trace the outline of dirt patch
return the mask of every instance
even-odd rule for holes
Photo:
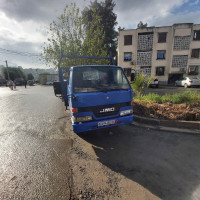
[[[184,104],[174,104],[170,103],[160,104],[152,102],[144,101],[137,101],[136,99],[134,107],[134,114],[140,116],[158,119],[173,120],[177,120],[196,121],[200,121],[200,102],[194,103],[190,105]]]

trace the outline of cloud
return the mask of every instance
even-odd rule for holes
[[[3,24],[0,27],[0,48],[11,49],[11,50],[31,52],[40,52],[43,44],[47,38],[46,27],[48,28],[50,23],[63,13],[64,6],[73,2],[76,2],[79,7],[82,8],[86,5],[90,4],[90,0],[78,0],[77,2],[74,0],[0,0],[0,24]],[[172,25],[175,23],[199,23],[200,19],[200,11],[198,10],[194,11],[192,6],[198,7],[199,0],[175,0],[171,1],[161,0],[113,0],[116,4],[114,11],[117,15],[118,26],[124,27],[127,29],[132,29],[136,28],[138,23],[142,21],[150,26],[165,26]],[[11,62],[24,67],[35,67],[36,63],[38,68],[39,61],[32,61],[32,58],[1,54],[1,59],[8,60]],[[190,6],[190,10],[186,11],[188,5]],[[98,0],[98,2],[105,1],[103,0]]]
[[[190,3],[190,5],[198,5],[199,4],[199,0],[195,0],[195,1]]]
[[[55,19],[55,16],[59,16],[62,12],[64,7],[68,4],[69,4],[75,1],[72,0],[0,0],[0,10],[5,13],[5,14],[11,18],[15,19],[17,21],[37,21],[38,23],[45,22],[50,22]],[[84,1],[83,0],[77,3],[80,5],[84,5]]]
[[[160,18],[160,17],[164,18],[168,16],[173,8],[180,6],[188,1],[186,0],[176,0],[172,1],[160,0],[150,0],[152,1],[146,0],[137,0],[131,1],[133,0],[128,0],[124,1],[116,0],[116,8],[115,8],[118,18],[118,25],[122,27],[129,28],[136,28],[137,24],[142,20],[145,24],[147,21],[148,25],[154,18]]]
[[[200,11],[195,11],[197,12],[187,12],[179,13],[178,15],[172,14],[167,15],[169,16],[163,17],[158,17],[154,18],[150,21],[150,25],[155,26],[170,26],[176,23],[190,23],[199,24],[200,20]]]
[[[9,64],[9,66],[22,66],[26,68],[33,67],[33,68],[37,68],[38,64],[39,66],[43,65],[43,68],[47,67],[39,60],[39,57],[31,56],[24,56],[16,54],[14,54],[8,51],[5,51],[1,50],[2,48],[5,49],[14,51],[19,52],[40,53],[41,49],[41,43],[39,42],[29,42],[21,40],[22,41],[15,41],[11,39],[4,36],[0,36],[0,41],[2,41],[4,42],[0,42],[0,61],[1,61],[0,66],[2,63],[2,61],[7,60],[8,60]]]

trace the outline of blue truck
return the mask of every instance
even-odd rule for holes
[[[110,65],[95,65],[73,66],[69,68],[60,67],[61,59],[58,66],[59,73],[59,77],[60,81],[53,84],[54,88],[55,95],[61,97],[65,103],[66,108],[69,107],[71,115],[71,120],[74,132],[78,133],[105,128],[108,128],[124,124],[128,124],[132,123],[133,119],[133,107],[132,103],[133,95],[133,91],[131,86],[122,68],[118,66]]]

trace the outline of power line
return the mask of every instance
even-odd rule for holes
[[[36,53],[31,52],[33,53],[28,52],[24,52],[20,51],[10,50],[2,48],[0,48],[2,50],[10,52],[18,53],[27,54],[39,55],[41,54],[34,52]]]
[[[24,52],[20,51],[10,50],[2,48],[0,48],[0,53],[9,54],[13,55],[17,55],[31,57],[41,57],[42,59],[42,55],[40,53],[36,53]]]
[[[0,54],[14,55],[17,56],[23,56],[32,58],[32,63],[38,65],[42,65],[40,66],[44,65],[45,58],[44,57],[41,53],[31,52],[27,52],[23,51],[25,52],[19,51],[6,49],[4,48],[0,48]],[[9,62],[9,63],[13,64],[17,66],[16,64]],[[5,62],[5,60],[3,61],[4,60],[0,60],[0,61]]]

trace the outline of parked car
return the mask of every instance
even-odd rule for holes
[[[175,82],[175,86],[184,86],[185,88],[190,87],[200,87],[200,79],[196,77],[185,77],[176,81]]]
[[[157,78],[155,79],[150,83],[149,87],[154,87],[158,88],[159,86],[159,80]]]
[[[53,81],[48,81],[47,80],[46,85],[53,85]]]
[[[48,81],[47,80],[46,85],[53,85],[54,82],[57,82],[57,80],[51,80],[53,81]]]
[[[29,86],[33,86],[34,85],[34,81],[32,80],[28,80],[27,83]]]

